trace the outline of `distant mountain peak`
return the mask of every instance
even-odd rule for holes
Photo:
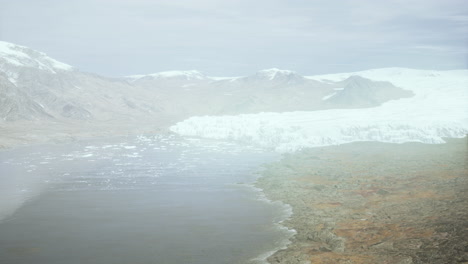
[[[204,74],[199,71],[195,70],[190,70],[186,71],[165,71],[152,74],[148,75],[153,77],[162,78],[172,78],[185,77],[188,79],[205,79],[206,77]]]
[[[207,76],[199,71],[195,70],[188,70],[186,71],[167,71],[159,72],[151,74],[143,75],[137,75],[127,76],[126,78],[134,81],[141,80],[167,79],[170,80],[204,80],[208,78]]]
[[[282,77],[289,76],[291,77],[296,76],[301,76],[296,73],[296,72],[288,70],[283,70],[276,68],[269,68],[271,69],[266,69],[258,71],[255,75],[258,77],[261,77],[267,79],[272,80],[278,77]]]
[[[283,70],[276,68],[269,68],[271,69],[266,69],[258,71],[255,74],[239,79],[245,82],[252,82],[256,83],[258,82],[265,83],[269,85],[278,85],[285,86],[302,84],[305,80],[305,78],[294,71],[287,70]]]
[[[13,67],[21,67],[36,68],[40,70],[44,70],[49,72],[56,73],[56,71],[68,71],[73,70],[73,67],[67,64],[58,61],[48,56],[44,53],[22,46],[14,44],[8,42],[0,41],[0,70],[8,71],[8,66]]]

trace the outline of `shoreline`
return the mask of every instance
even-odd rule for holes
[[[260,176],[257,176],[255,181],[251,184],[245,185],[249,188],[255,192],[256,196],[256,200],[260,201],[269,205],[279,207],[282,209],[280,214],[279,214],[274,218],[272,220],[273,226],[280,231],[285,233],[285,237],[281,241],[277,241],[277,245],[276,247],[257,256],[251,259],[251,262],[265,264],[269,264],[268,259],[278,251],[286,249],[291,243],[291,239],[297,234],[296,230],[287,227],[284,222],[288,220],[292,217],[293,213],[291,206],[279,200],[271,200],[266,197],[264,190],[258,187],[257,186],[258,181],[261,176],[261,173],[259,173]]]
[[[383,263],[396,264],[425,263],[461,263],[468,262],[467,242],[468,233],[466,226],[468,199],[465,195],[468,189],[468,141],[466,137],[462,139],[447,139],[447,143],[434,145],[415,143],[393,144],[374,142],[357,142],[344,145],[308,149],[292,154],[285,154],[281,161],[268,165],[256,183],[256,187],[263,189],[267,199],[288,204],[293,207],[293,215],[284,222],[284,226],[297,232],[286,249],[279,250],[266,259],[271,263]]]

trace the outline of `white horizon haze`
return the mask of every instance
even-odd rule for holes
[[[341,72],[350,72],[374,68],[399,67],[442,70],[467,68],[468,2],[460,0],[419,0],[405,1],[399,0],[383,1],[309,1],[261,0],[257,1],[235,0],[222,1],[206,0],[153,1],[147,0],[96,0],[68,1],[48,0],[44,1],[22,0],[10,1],[0,0],[2,5],[0,12],[0,40],[22,45],[46,53],[51,57],[85,71],[115,77],[175,70],[197,70],[209,76],[245,76],[262,69],[276,68],[292,70],[302,75],[310,75]]]

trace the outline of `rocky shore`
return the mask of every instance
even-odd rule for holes
[[[425,263],[468,263],[468,139],[448,139],[446,144],[430,145],[416,143],[394,144],[363,142],[344,145],[309,149],[293,154],[286,155],[281,162],[268,165],[258,183],[270,200],[280,200],[293,206],[293,216],[283,224],[297,231],[288,248],[277,252],[267,259],[271,263],[334,263],[372,264],[379,263],[398,264]]]

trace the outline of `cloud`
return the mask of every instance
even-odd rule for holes
[[[354,0],[309,1],[293,0],[228,0],[224,1],[208,0],[95,0],[69,1],[47,0],[43,1],[17,0],[7,1],[0,12],[0,38],[42,50],[62,60],[85,70],[112,75],[123,75],[163,70],[196,68],[211,74],[232,75],[246,74],[263,67],[290,67],[294,70],[311,74],[322,70],[320,63],[329,65],[326,71],[352,70],[401,64],[410,67],[418,66],[432,53],[438,53],[437,60],[446,64],[463,66],[464,60],[442,55],[444,51],[463,50],[467,42],[467,2],[456,0],[413,0],[409,1],[397,0],[388,1]]]

